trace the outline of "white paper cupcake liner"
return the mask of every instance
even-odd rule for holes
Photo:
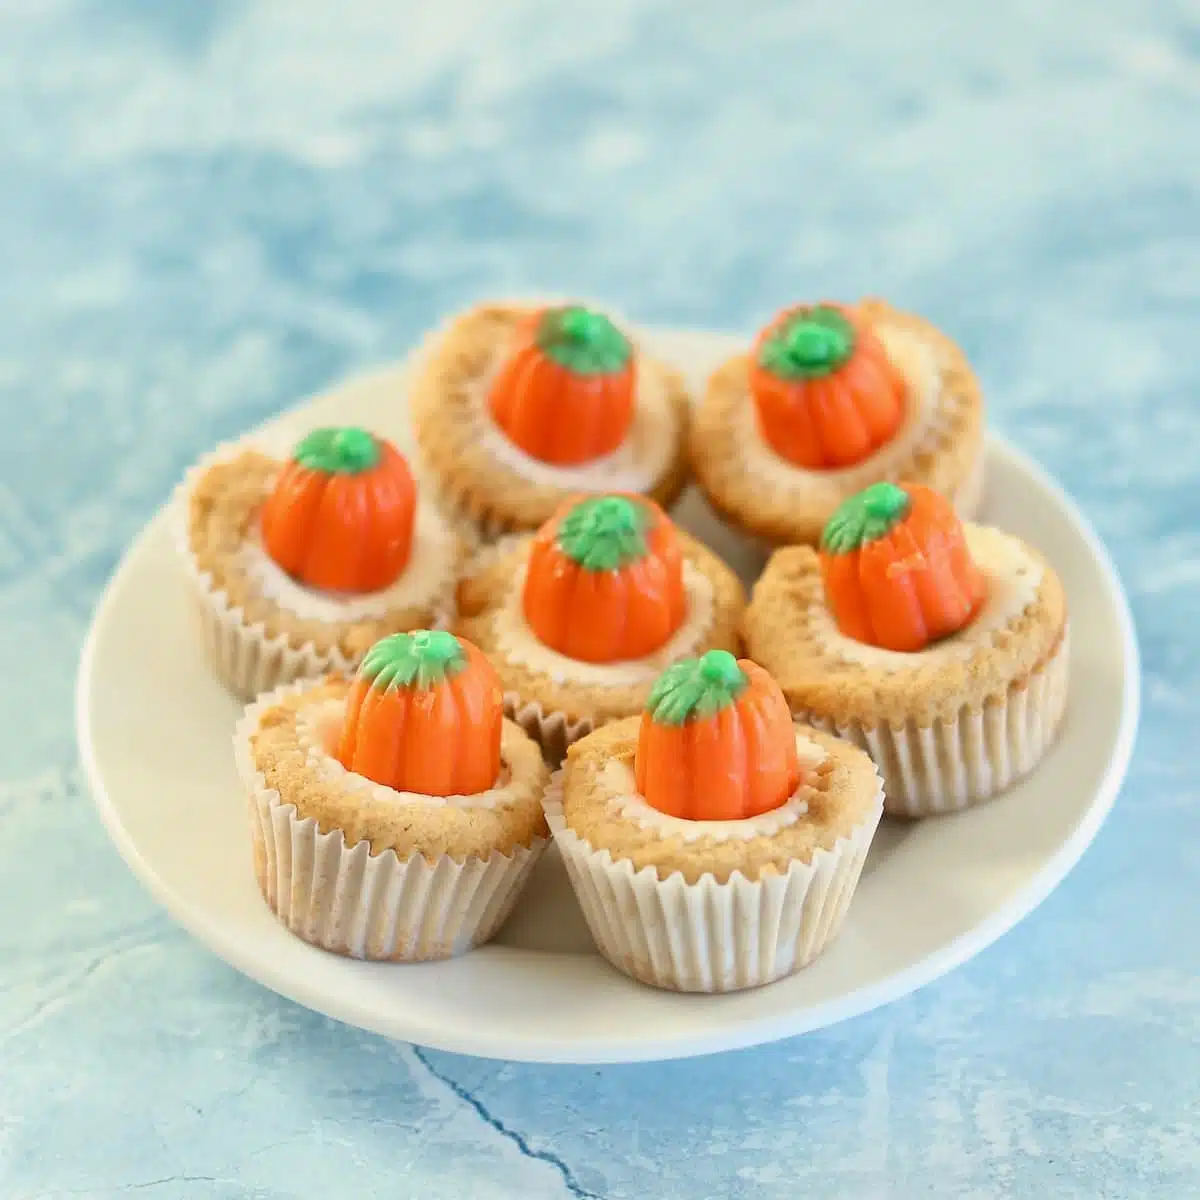
[[[509,533],[499,536],[496,540],[478,544],[462,569],[461,575],[462,579],[473,579],[497,564],[534,535],[530,533]]]
[[[675,991],[715,993],[758,987],[788,975],[811,963],[838,934],[850,904],[882,812],[882,789],[872,815],[829,850],[818,849],[809,863],[794,862],[786,873],[750,881],[738,872],[721,884],[709,873],[689,884],[678,871],[662,881],[651,866],[635,872],[630,860],[614,860],[607,849],[598,850],[567,827],[563,816],[561,771],[554,776],[543,802],[548,822],[597,948],[619,970],[648,985]]]
[[[246,709],[234,733],[235,761],[248,795],[255,872],[264,900],[284,925],[297,937],[331,952],[360,959],[410,962],[446,959],[463,953],[493,937],[510,913],[523,886],[548,842],[541,837],[507,855],[497,852],[485,858],[470,856],[459,862],[445,854],[432,861],[417,853],[402,860],[393,849],[372,856],[367,840],[348,847],[341,829],[323,833],[314,818],[301,818],[294,804],[286,802],[254,766],[249,741],[264,710],[306,684],[302,682],[278,688]]]
[[[556,767],[563,761],[570,746],[594,730],[594,723],[588,718],[570,720],[562,713],[553,712],[547,713],[538,702],[524,702],[516,693],[505,693],[503,699],[505,715],[515,722],[541,746],[545,761]]]
[[[1066,710],[1070,649],[1069,630],[1064,633],[1057,650],[1018,687],[1012,687],[1004,697],[989,701],[980,712],[963,707],[955,719],[922,726],[912,722],[897,727],[886,723],[869,729],[858,722],[841,723],[810,712],[796,718],[847,740],[869,752],[884,778],[886,813],[912,819],[957,811],[998,795],[1033,769],[1054,741]]]
[[[262,622],[248,623],[245,614],[216,583],[211,574],[201,569],[190,546],[187,523],[187,498],[201,475],[215,463],[228,459],[249,448],[261,448],[252,440],[221,445],[191,468],[176,492],[172,505],[173,535],[205,656],[218,679],[239,698],[247,700],[294,680],[354,671],[361,656],[348,657],[336,647],[323,652],[312,641],[297,645],[285,633],[269,636]],[[432,606],[437,615],[432,628],[450,629],[456,618],[456,576],[450,575]]]
[[[199,569],[189,550],[185,549],[184,560],[191,605],[195,614],[204,653],[213,671],[227,688],[242,699],[248,700],[281,684],[331,673],[352,671],[357,663],[337,651],[321,652],[311,642],[299,648],[292,645],[286,635],[268,636],[262,623],[246,624],[242,609],[231,605],[225,593],[215,587],[211,576]]]

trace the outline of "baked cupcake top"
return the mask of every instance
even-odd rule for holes
[[[412,415],[422,453],[456,507],[501,529],[532,529],[547,519],[566,494],[612,490],[648,494],[669,503],[682,487],[688,401],[680,379],[673,371],[643,354],[610,317],[587,306],[572,304],[549,306],[489,305],[459,316],[432,347],[411,395]]]
[[[743,623],[749,652],[775,675],[794,710],[872,724],[949,717],[966,705],[979,706],[1044,662],[1059,645],[1066,626],[1065,598],[1058,578],[1041,556],[1018,538],[995,529],[961,522],[945,497],[922,485],[878,483],[849,498],[826,524],[819,553],[805,546],[777,550],[755,587]]]
[[[877,480],[908,479],[929,485],[970,512],[978,501],[984,413],[979,384],[960,350],[930,323],[874,299],[854,306],[827,303],[795,306],[783,311],[762,330],[749,353],[734,356],[714,372],[695,420],[691,449],[693,464],[710,499],[738,524],[773,541],[816,543],[825,522],[843,499]]]
[[[672,662],[712,646],[735,646],[744,597],[737,577],[709,550],[677,528],[654,502],[639,496],[608,494],[571,497],[535,535],[518,538],[484,551],[476,565],[468,568],[459,589],[460,625],[493,658],[507,691],[542,704],[545,710],[605,720],[639,711],[656,676]]]
[[[644,713],[598,730],[569,749],[561,785],[563,817],[571,833],[617,860],[629,860],[635,871],[650,867],[663,879],[678,871],[691,883],[708,873],[724,883],[737,871],[750,880],[786,872],[794,862],[808,863],[820,849],[829,850],[868,820],[876,819],[881,805],[881,784],[868,756],[854,747],[813,730],[795,727],[781,691],[763,668],[721,650],[675,664],[655,683]]]
[[[348,847],[366,839],[374,855],[392,849],[403,859],[417,852],[432,862],[445,853],[456,860],[508,852],[546,833],[539,800],[549,775],[536,744],[503,716],[500,684],[485,656],[475,647],[445,631],[424,630],[387,636],[369,649],[353,681],[337,678],[295,686],[269,699],[257,714],[246,745],[254,768],[303,819],[314,818],[322,832],[343,831]]]
[[[472,547],[431,504],[422,501],[407,462],[392,444],[361,428],[317,428],[301,440],[284,463],[254,449],[222,450],[194,471],[185,485],[187,552],[193,567],[248,625],[261,624],[268,639],[284,634],[290,643],[339,653],[353,661],[383,634],[447,620],[459,565]]]

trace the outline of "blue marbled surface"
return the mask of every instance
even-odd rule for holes
[[[1200,716],[1200,528],[1194,496],[1200,459],[1200,8],[1184,1],[1037,4],[684,2],[436,3],[51,0],[0,8],[0,668],[0,1198],[69,1197],[582,1197],[1095,1198],[1200,1195],[1200,941],[1195,934],[1200,798],[1188,754]],[[437,316],[482,294],[545,287],[604,296],[641,320],[747,329],[796,295],[883,293],[947,325],[978,363],[997,424],[1065,481],[1105,536],[1128,583],[1145,656],[1145,716],[1131,777],[1111,820],[1077,872],[1029,921],[954,976],[884,1011],[775,1047],[699,1061],[615,1069],[548,1069],[475,1061],[388,1044],[297,1008],[242,978],[185,937],[134,882],[101,830],[77,768],[69,700],[88,613],[125,545],[196,453],[343,373],[398,355]],[[70,852],[70,873],[47,878],[25,852],[44,838]]]

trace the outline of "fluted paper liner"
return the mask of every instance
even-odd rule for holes
[[[457,521],[471,528],[480,544],[486,546],[521,534],[512,521],[474,502],[465,487],[455,488],[443,479],[438,479],[434,486],[439,506]],[[423,459],[421,465],[430,478],[435,478],[433,466]]]
[[[505,715],[515,722],[541,746],[545,760],[553,766],[558,766],[563,760],[570,746],[594,730],[594,722],[586,717],[571,719],[559,712],[546,712],[537,701],[524,702],[517,693],[505,693],[503,699]]]
[[[872,728],[857,722],[840,722],[808,712],[795,719],[844,738],[868,752],[885,778],[885,811],[894,816],[917,818],[958,811],[998,795],[1032,770],[1054,741],[1066,710],[1070,648],[1069,629],[1050,658],[977,712],[964,705],[955,718],[922,725],[912,722],[899,726],[884,723]]]
[[[495,851],[485,859],[469,855],[460,862],[444,854],[432,861],[417,853],[403,860],[391,849],[372,856],[367,840],[348,847],[341,829],[323,833],[314,818],[301,818],[294,804],[286,802],[255,767],[249,743],[264,710],[306,686],[306,681],[280,687],[247,708],[234,733],[235,761],[248,795],[255,872],[263,898],[282,923],[295,935],[326,950],[360,959],[410,962],[443,959],[462,954],[492,938],[507,918],[547,842],[541,837],[507,855]]]
[[[598,850],[567,827],[562,804],[563,772],[554,775],[543,802],[547,820],[597,948],[617,969],[646,984],[674,991],[715,993],[762,986],[809,965],[833,940],[842,926],[882,813],[882,791],[873,814],[829,850],[817,849],[810,862],[794,861],[786,873],[750,880],[737,871],[723,884],[707,873],[691,884],[677,871],[662,881],[650,865],[636,872],[628,859],[614,860],[607,849]]]
[[[534,531],[519,533],[507,533],[497,536],[495,540],[481,540],[467,560],[460,574],[460,580],[472,580],[491,568],[526,542],[532,540]]]
[[[262,622],[248,623],[242,608],[234,606],[209,573],[201,569],[191,548],[187,520],[187,498],[198,479],[209,467],[256,445],[249,439],[243,442],[223,444],[192,467],[175,494],[172,514],[173,534],[179,559],[183,565],[189,601],[195,617],[205,658],[221,682],[240,699],[248,701],[284,683],[331,674],[353,672],[361,656],[348,657],[337,648],[322,652],[311,641],[296,646],[285,632],[270,638]],[[455,595],[457,580],[452,573],[445,582],[443,593],[432,606],[439,615],[432,627],[440,629],[450,628],[456,616]]]

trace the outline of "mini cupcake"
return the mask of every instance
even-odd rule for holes
[[[788,308],[761,332],[750,354],[733,356],[712,375],[691,434],[691,462],[696,475],[713,508],[737,528],[775,544],[817,544],[823,526],[843,500],[875,481],[908,480],[924,484],[950,498],[964,517],[975,515],[982,493],[984,408],[978,381],[959,348],[929,322],[875,299],[852,308],[827,304]]]
[[[411,392],[410,405],[416,437],[429,474],[441,487],[446,506],[472,520],[485,536],[536,529],[548,519],[568,495],[584,492],[618,491],[648,495],[667,508],[680,494],[687,477],[686,440],[689,400],[678,374],[642,353],[604,314],[576,305],[536,308],[496,304],[480,307],[457,318],[431,348]]]
[[[724,992],[766,984],[806,966],[836,937],[850,903],[882,812],[882,784],[867,754],[845,742],[815,730],[794,726],[784,697],[767,672],[720,650],[669,667],[654,686],[645,713],[607,726],[573,745],[545,796],[546,816],[600,953],[621,971],[652,986],[688,992]]]
[[[736,650],[745,594],[738,578],[715,554],[675,526],[652,500],[634,496],[605,495],[569,498],[537,534],[507,540],[488,550],[466,571],[459,589],[460,630],[488,654],[502,681],[507,712],[540,741],[550,761],[559,762],[568,745],[597,726],[641,712],[656,677],[671,663],[711,648]]]
[[[181,550],[206,652],[218,677],[244,700],[292,679],[352,670],[369,646],[386,634],[449,623],[453,615],[454,592],[460,567],[474,547],[432,504],[420,500],[406,460],[391,444],[359,428],[317,429],[302,440],[286,463],[251,448],[224,448],[192,470],[182,489]]]
[[[946,499],[921,485],[877,483],[843,504],[826,526],[819,553],[805,546],[777,550],[756,585],[743,622],[748,653],[777,678],[796,718],[836,733],[867,749],[883,772],[889,813],[914,818],[959,809],[995,796],[1035,767],[1054,739],[1064,715],[1068,685],[1069,633],[1065,595],[1057,575],[1037,552],[1017,538],[988,527],[960,523]]]
[[[265,902],[293,934],[324,949],[359,959],[404,961],[448,958],[487,941],[500,928],[548,839],[540,802],[549,776],[536,743],[502,715],[501,692],[495,672],[478,649],[442,630],[392,634],[369,649],[354,680],[299,681],[279,688],[247,708],[234,736],[236,763],[249,796],[255,873]]]

